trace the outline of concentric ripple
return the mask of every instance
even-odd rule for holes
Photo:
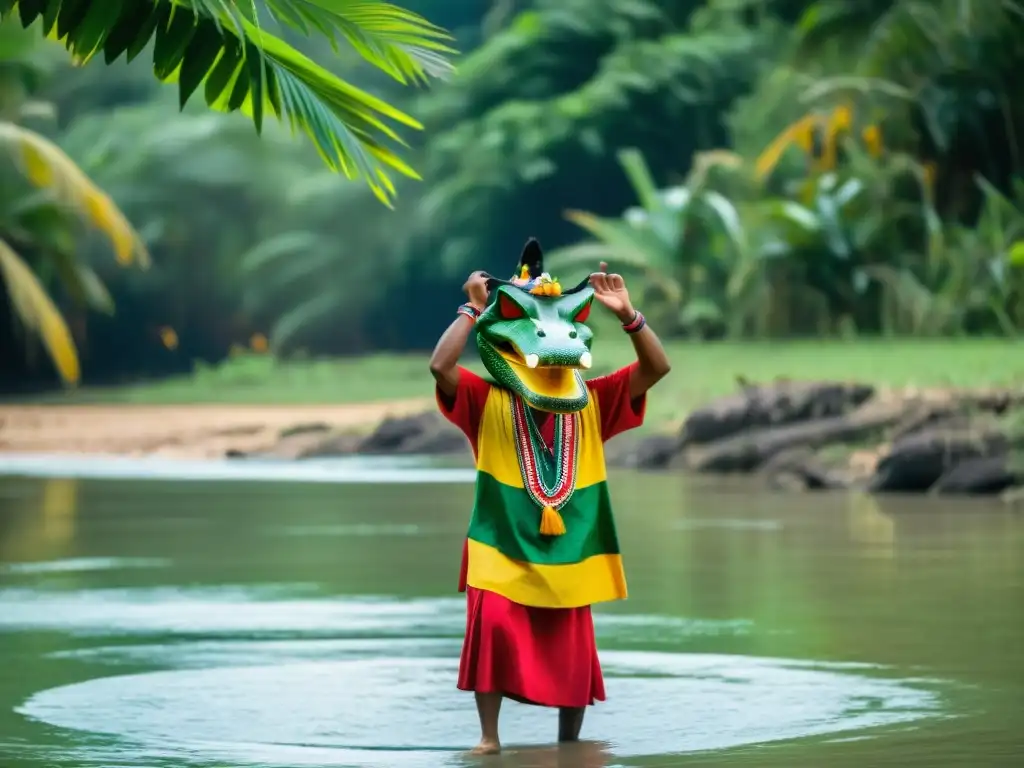
[[[39,692],[17,709],[26,718],[64,729],[80,765],[149,765],[166,759],[176,764],[226,763],[231,765],[358,766],[365,768],[425,768],[458,763],[476,734],[474,699],[454,688],[465,606],[463,600],[319,597],[311,585],[281,585],[262,588],[244,587],[89,590],[67,593],[28,589],[0,590],[0,632],[47,630],[109,637],[114,644],[60,651],[49,656],[108,665],[113,675]],[[607,651],[602,654],[610,700],[587,715],[587,735],[606,741],[615,758],[712,750],[826,734],[857,735],[867,728],[908,723],[937,714],[940,702],[931,683],[888,679],[882,669],[864,664],[819,664],[743,656]],[[596,618],[598,634],[605,647],[628,644],[638,636],[686,637],[750,631],[750,621],[719,622],[607,613]],[[502,719],[506,744],[551,744],[554,724],[551,711],[509,704]],[[102,742],[102,754],[89,745]]]
[[[454,689],[457,666],[455,657],[389,657],[170,671],[105,678],[40,692],[19,708],[22,715],[59,727],[124,738],[125,750],[141,760],[202,758],[248,764],[399,766],[427,766],[453,762],[475,737],[473,698]],[[933,714],[938,703],[931,693],[906,684],[824,667],[762,658],[634,652],[611,652],[603,654],[610,700],[588,714],[587,735],[609,741],[616,758],[712,750],[910,722]],[[508,704],[503,724],[506,744],[550,743],[554,725],[551,711]]]

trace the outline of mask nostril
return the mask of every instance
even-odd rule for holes
[[[537,336],[540,337],[545,337],[546,335],[545,331],[541,329],[537,329]]]
[[[568,335],[570,339],[576,339],[578,336],[578,332],[575,330],[571,330]]]

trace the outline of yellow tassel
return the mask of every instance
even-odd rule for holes
[[[540,524],[540,534],[548,536],[559,536],[565,534],[566,530],[563,519],[557,510],[550,506],[545,506],[542,512]]]

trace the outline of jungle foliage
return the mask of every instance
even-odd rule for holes
[[[0,142],[22,178],[6,184],[0,221],[6,220],[0,240],[0,272],[16,318],[43,343],[62,381],[75,384],[81,375],[78,354],[69,329],[35,273],[54,271],[79,302],[111,313],[114,305],[98,277],[76,258],[77,242],[69,231],[68,212],[108,235],[119,262],[148,264],[147,248],[108,194],[98,188],[56,144],[20,123],[42,105],[24,103],[38,86],[40,38],[49,38],[64,46],[78,66],[100,57],[109,65],[123,57],[130,63],[145,51],[150,51],[154,78],[178,85],[178,107],[182,110],[201,86],[206,106],[220,112],[245,112],[261,134],[265,116],[273,116],[309,138],[328,169],[363,181],[381,202],[390,205],[396,191],[390,172],[420,178],[388,143],[403,143],[387,120],[417,129],[420,124],[398,109],[323,68],[271,31],[279,27],[306,37],[316,33],[337,51],[340,43],[398,83],[424,83],[450,73],[448,34],[411,11],[375,0],[266,0],[260,3],[217,0],[0,0]],[[53,66],[52,49],[40,54]]]
[[[154,262],[146,273],[122,269],[90,241],[74,240],[73,262],[93,270],[118,307],[115,317],[70,311],[89,375],[106,378],[187,370],[195,359],[216,360],[264,335],[278,357],[429,347],[450,317],[464,274],[473,269],[507,273],[527,235],[541,237],[560,276],[568,280],[604,259],[628,274],[649,315],[667,333],[706,338],[868,334],[1016,334],[1024,324],[1024,183],[1022,179],[1024,8],[1009,0],[503,0],[472,11],[440,0],[406,3],[433,23],[453,30],[464,55],[452,80],[417,92],[352,68],[358,49],[332,60],[329,42],[294,41],[313,60],[328,61],[352,83],[424,123],[406,158],[424,180],[396,179],[397,210],[386,209],[365,187],[341,184],[311,149],[269,123],[260,141],[246,122],[178,102],[140,64],[39,75],[26,92],[56,107],[40,126],[121,209]],[[74,293],[30,258],[44,284],[63,301]]]

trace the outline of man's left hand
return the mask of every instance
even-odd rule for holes
[[[617,316],[622,323],[627,323],[634,319],[635,313],[624,280],[621,275],[607,272],[608,264],[601,261],[599,271],[591,274],[589,281],[595,292],[595,299]]]

